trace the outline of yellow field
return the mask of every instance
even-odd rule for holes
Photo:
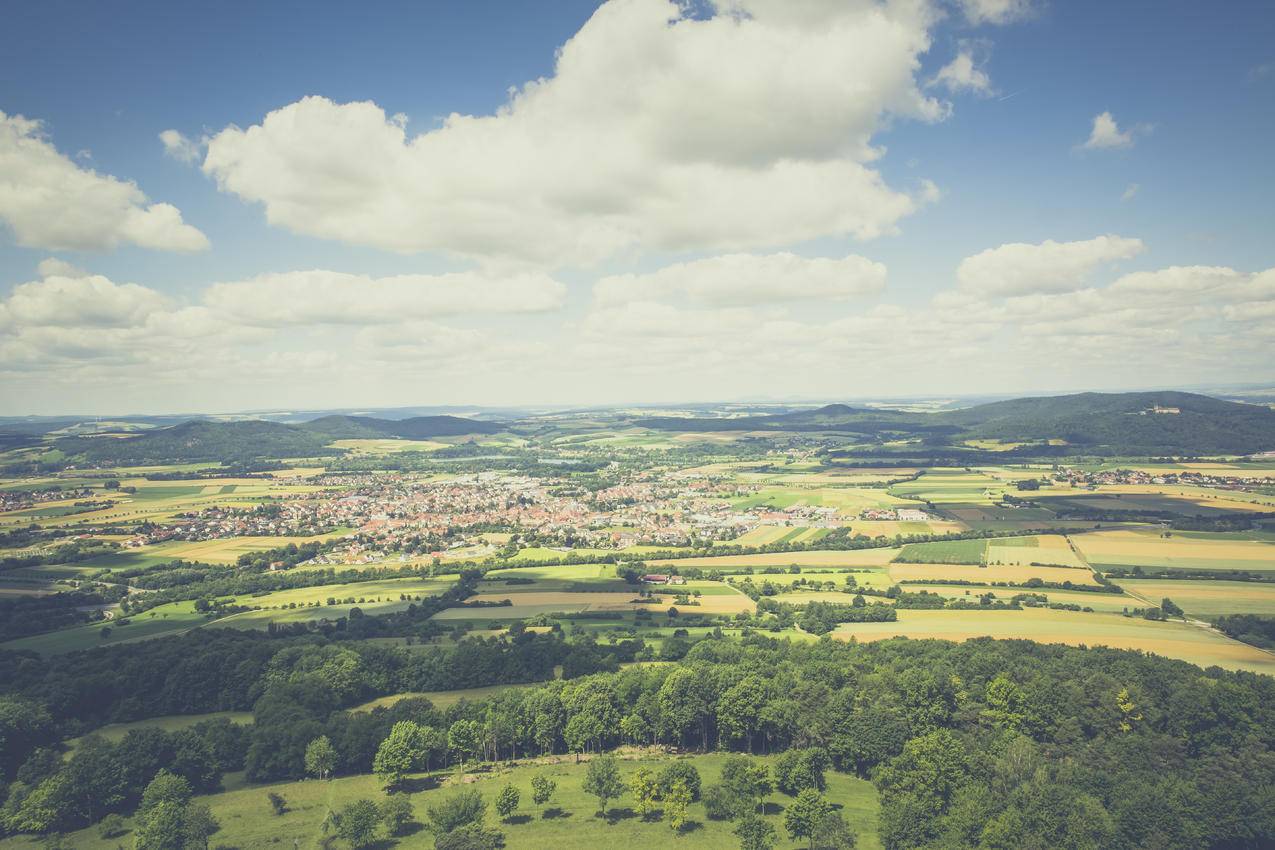
[[[1034,563],[1081,568],[1086,567],[1071,549],[1066,538],[1060,535],[1040,535],[1034,538],[1037,546],[998,545],[994,540],[989,544],[986,558],[988,563],[1009,566],[1029,566]]]
[[[387,439],[351,439],[334,441],[330,446],[347,450],[354,454],[379,455],[410,451],[432,451],[445,447],[446,443],[424,440],[415,440],[386,438]]]
[[[299,544],[336,539],[349,534],[348,530],[339,530],[328,534],[309,537],[293,536],[271,536],[267,537],[253,536],[191,542],[169,542],[133,549],[120,550],[124,553],[134,553],[142,557],[161,556],[167,559],[178,559],[198,561],[215,564],[234,564],[240,555],[286,546],[291,543]]]
[[[1074,584],[1097,584],[1096,580],[1091,570],[1060,567],[1042,567],[991,565],[984,567],[971,565],[929,564],[894,563],[888,567],[889,577],[896,582],[911,580],[969,581],[982,583],[1003,582],[1021,583],[1035,577],[1043,581],[1060,583],[1068,581]]]
[[[1045,643],[1061,643],[1076,646],[1106,646],[1114,648],[1139,650],[1179,659],[1203,666],[1216,665],[1227,668],[1275,674],[1275,655],[1230,639],[1214,631],[1179,622],[1157,622],[1111,614],[1027,609],[1020,611],[937,611],[901,610],[897,622],[842,624],[834,633],[838,638],[871,641],[903,635],[915,638],[935,638],[958,641],[984,636],[1003,639],[1023,638]]]
[[[999,600],[1008,601],[1017,594],[1029,593],[1046,595],[1050,603],[1073,604],[1091,608],[1096,611],[1119,613],[1125,609],[1148,607],[1146,602],[1125,594],[1076,591],[1063,591],[1048,589],[1031,590],[1020,588],[993,588],[959,585],[904,585],[905,590],[917,592],[923,590],[952,599],[958,598],[976,602],[980,596],[990,592]]]
[[[1160,529],[1100,531],[1076,535],[1073,539],[1079,549],[1092,564],[1099,564],[1191,569],[1275,570],[1275,545],[1268,542],[1190,537],[1175,532],[1166,538]]]
[[[1169,598],[1190,615],[1204,617],[1241,613],[1275,616],[1275,584],[1250,582],[1191,580],[1121,580],[1121,587],[1148,600],[1139,606],[1150,604],[1159,606],[1164,598]]]
[[[781,566],[786,567],[793,564],[801,566],[852,567],[885,566],[898,554],[899,548],[878,548],[842,551],[824,550],[768,554],[726,555],[695,558],[649,560],[645,562],[649,568],[674,566],[680,569],[695,567],[706,570],[751,567]]]
[[[749,598],[738,592],[705,594],[693,600],[699,604],[678,606],[673,595],[660,594],[657,604],[633,602],[638,597],[636,592],[575,592],[533,591],[516,593],[500,592],[483,592],[470,597],[467,602],[497,603],[507,598],[516,604],[509,606],[498,606],[478,608],[452,608],[435,615],[435,619],[506,619],[516,617],[529,617],[542,613],[601,611],[624,611],[649,610],[662,614],[670,607],[676,607],[689,613],[714,614],[733,614],[742,611],[753,612],[756,604]]]
[[[788,604],[801,605],[814,601],[844,604],[852,604],[856,594],[852,591],[789,591],[769,598],[782,603]],[[886,597],[864,597],[870,603],[880,602],[890,604],[895,601]]]

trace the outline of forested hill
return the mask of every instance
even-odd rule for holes
[[[312,432],[325,434],[337,439],[357,439],[395,437],[405,439],[426,439],[434,437],[497,433],[505,428],[497,423],[479,421],[448,415],[422,416],[399,420],[390,420],[370,417],[331,415],[305,423],[301,427]]]
[[[1260,406],[1226,401],[1202,395],[1182,392],[1138,392],[1134,393],[1087,393],[1049,397],[1015,399],[940,413],[909,413],[855,408],[838,404],[788,414],[729,418],[691,418],[663,417],[640,420],[634,424],[656,429],[693,432],[750,431],[841,432],[875,438],[906,436],[925,439],[932,446],[937,438],[955,444],[972,439],[993,439],[1013,443],[1042,443],[1057,439],[1084,452],[1111,455],[1200,454],[1246,454],[1275,449],[1275,410]]]
[[[936,419],[960,426],[970,437],[1026,442],[1059,439],[1076,446],[1115,453],[1138,454],[1177,453],[1247,453],[1275,449],[1275,411],[1265,407],[1222,400],[1203,395],[1180,392],[1096,393],[1021,399],[993,403],[936,415]]]
[[[256,420],[221,422],[193,420],[170,427],[158,429],[135,436],[68,437],[58,440],[54,446],[70,457],[81,458],[87,463],[131,465],[183,462],[212,462],[240,463],[263,459],[317,456],[336,453],[326,447],[332,438],[294,426]]]

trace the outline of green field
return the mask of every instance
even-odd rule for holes
[[[44,654],[56,654],[102,646],[133,642],[183,632],[207,623],[206,616],[195,611],[193,600],[162,605],[131,617],[128,626],[112,621],[89,624],[19,639],[0,644],[0,648],[11,650],[29,650]],[[101,633],[103,626],[110,628],[110,636],[103,638]]]
[[[1120,583],[1128,592],[1138,594],[1158,606],[1167,597],[1189,614],[1200,617],[1210,617],[1228,614],[1252,614],[1275,616],[1275,583],[1193,580],[1120,579]]]
[[[950,564],[977,564],[986,563],[987,557],[988,539],[969,539],[905,544],[896,560],[902,562]]]
[[[610,819],[596,817],[597,799],[582,792],[582,785],[587,763],[576,764],[570,757],[558,757],[539,764],[492,767],[470,775],[468,785],[481,791],[490,804],[503,785],[512,784],[521,793],[520,822],[501,824],[489,804],[487,822],[506,834],[506,848],[524,850],[591,850],[598,847],[637,848],[671,842],[705,850],[735,850],[740,846],[729,822],[708,820],[702,803],[690,804],[690,825],[681,836],[674,834],[665,821],[645,821],[634,814],[629,793],[609,805]],[[325,781],[310,781],[243,787],[233,780],[228,783],[234,790],[195,798],[209,806],[222,827],[211,840],[215,845],[250,850],[291,846],[290,838],[306,848],[322,846],[321,824],[328,812],[360,797],[380,801],[385,798],[374,775],[362,775]],[[876,850],[881,847],[876,835],[877,793],[869,782],[830,771],[826,797],[837,806],[858,835],[857,850]],[[409,778],[407,793],[419,819],[424,819],[426,806],[455,791],[451,772]],[[540,772],[555,780],[557,788],[548,808],[559,810],[550,818],[531,802],[530,778]],[[66,843],[77,850],[114,850],[120,839],[102,839],[94,827],[66,835]],[[725,755],[710,754],[686,757],[700,773],[705,786],[717,782]],[[773,793],[767,800],[767,817],[783,838],[779,847],[794,847],[784,832],[782,810],[793,798]],[[671,757],[627,755],[621,758],[620,769],[625,780],[641,766],[659,771]],[[392,844],[405,850],[433,848],[433,835],[422,828]],[[3,850],[24,850],[41,846],[37,839],[21,836],[0,841]],[[281,816],[272,815],[266,793],[279,793],[287,802],[287,811]]]
[[[97,736],[116,743],[132,731],[143,729],[160,729],[167,732],[173,732],[188,728],[204,721],[224,719],[240,725],[252,724],[254,720],[253,714],[249,712],[224,711],[210,713],[186,715],[169,715],[131,722],[110,724],[97,729],[90,733],[64,742],[71,753],[86,737]]]

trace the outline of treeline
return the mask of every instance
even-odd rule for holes
[[[1275,617],[1245,614],[1220,616],[1214,622],[1218,629],[1233,638],[1257,647],[1275,651]]]
[[[65,591],[44,596],[23,595],[10,597],[0,596],[0,642],[103,619],[101,610],[78,610],[83,607],[106,605],[117,601],[128,592],[125,588],[100,586]]]
[[[423,690],[462,687],[488,677],[530,682],[572,645],[524,634],[518,639],[470,642],[447,651],[416,653],[353,645],[203,637],[214,644],[181,673],[182,656],[198,649],[173,640],[168,670],[144,643],[131,651],[150,658],[135,667],[122,651],[106,673],[99,652],[51,662],[60,671],[0,678],[30,699],[72,670],[107,687],[106,705],[120,706],[124,690],[141,701],[202,688],[208,703],[252,704],[256,720],[243,761],[253,779],[304,776],[308,746],[326,736],[335,751],[335,773],[367,772],[395,722],[409,721],[430,732],[426,767],[556,752],[599,752],[627,743],[748,752],[821,751],[834,769],[870,778],[881,794],[880,835],[887,850],[923,847],[1050,848],[1150,847],[1262,848],[1275,843],[1275,812],[1268,800],[1275,779],[1275,678],[1193,666],[1139,653],[978,639],[961,644],[896,639],[863,645],[833,641],[794,644],[753,635],[740,640],[704,638],[678,664],[591,675],[437,709],[421,700],[356,714],[340,709],[381,689]],[[10,741],[11,780],[64,723],[52,709],[41,719],[38,705],[0,711]],[[68,766],[20,794],[53,797]],[[40,744],[21,737],[33,729],[46,733]],[[88,816],[67,805],[71,826]],[[211,675],[186,679],[197,669]]]

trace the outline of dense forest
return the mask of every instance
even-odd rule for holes
[[[8,831],[45,831],[79,826],[138,805],[147,782],[161,769],[183,776],[193,789],[215,788],[222,772],[243,766],[255,781],[305,776],[307,747],[323,736],[332,744],[336,773],[369,772],[395,723],[406,720],[420,727],[420,764],[434,766],[475,759],[498,760],[539,753],[603,751],[624,743],[749,753],[789,752],[786,792],[820,786],[825,768],[870,778],[881,794],[880,836],[889,850],[922,847],[1043,848],[1164,847],[1260,848],[1275,843],[1275,679],[1211,669],[1125,651],[1078,649],[982,639],[960,644],[896,639],[863,646],[828,640],[799,645],[755,635],[737,639],[706,637],[677,664],[616,670],[613,647],[520,631],[509,637],[466,640],[452,648],[395,649],[308,635],[300,638],[230,633],[152,642],[75,654],[46,661],[10,652],[0,655],[2,776],[9,785],[0,820]],[[226,709],[252,709],[256,725],[203,724],[185,732],[133,731],[119,743],[84,743],[67,761],[53,753],[62,737],[108,721]],[[379,694],[550,680],[560,663],[566,678],[441,710],[422,700],[403,700],[390,709],[354,712],[346,709]]]

